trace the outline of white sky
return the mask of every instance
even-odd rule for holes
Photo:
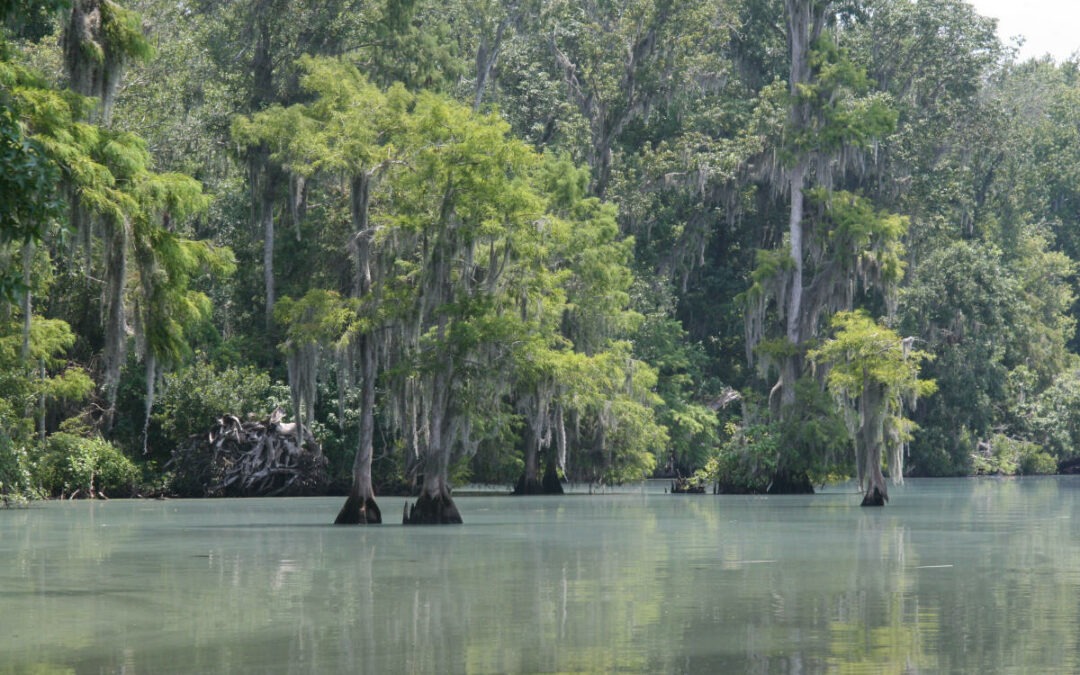
[[[1076,0],[967,0],[981,15],[998,18],[998,33],[1004,44],[1012,44],[1012,38],[1022,34],[1026,40],[1019,53],[1020,60],[1042,56],[1048,53],[1060,63],[1080,48],[1080,2]]]

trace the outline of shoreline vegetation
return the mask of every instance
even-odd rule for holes
[[[410,494],[404,522],[461,523],[454,488],[471,482],[506,485],[519,495],[559,494],[567,482],[602,487],[664,477],[670,493],[800,494],[837,480],[855,480],[867,506],[883,506],[903,477],[1048,474],[1080,471],[1080,307],[1075,288],[1080,256],[1080,60],[1025,59],[997,38],[994,22],[960,0],[629,0],[624,4],[472,0],[170,2],[166,0],[10,0],[0,3],[0,500],[129,494],[203,496],[333,494],[344,498],[335,523],[383,523],[380,495]]]

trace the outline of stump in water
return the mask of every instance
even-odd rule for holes
[[[549,466],[544,475],[541,484],[544,494],[555,495],[562,495],[564,492],[558,473],[554,466]]]
[[[526,479],[525,474],[521,474],[512,494],[519,496],[528,495],[561,495],[565,493],[555,467],[549,467],[541,480],[531,479]]]
[[[794,472],[780,471],[773,477],[773,481],[767,490],[767,494],[780,495],[814,494],[814,490],[813,485],[808,476],[805,472]]]
[[[449,495],[440,495],[433,497],[426,493],[422,493],[412,507],[406,504],[403,515],[403,525],[459,524],[463,522],[458,509]]]
[[[243,422],[234,415],[225,415],[204,435],[192,436],[186,445],[174,450],[168,466],[175,471],[174,486],[181,494],[195,496],[256,496],[317,494],[323,491],[328,481],[326,472],[327,460],[309,430],[303,428],[303,443],[298,443],[296,423],[282,423],[283,412],[278,408],[269,418],[260,421],[252,419]]]
[[[873,486],[866,494],[860,506],[883,507],[888,500],[888,494],[877,486]]]
[[[357,494],[350,494],[335,520],[334,525],[381,524],[381,512],[373,497],[363,498]]]

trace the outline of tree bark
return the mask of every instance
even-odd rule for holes
[[[263,223],[263,255],[266,314],[265,319],[268,330],[272,329],[274,322],[273,317],[276,300],[276,294],[274,272],[274,255],[275,233],[274,212],[273,214],[274,200],[272,182],[267,175],[262,191],[260,213]],[[264,174],[269,172],[264,166]]]
[[[425,525],[458,524],[463,522],[460,514],[452,498],[445,471],[433,466],[435,470],[425,474],[425,478],[421,492],[415,504],[411,506],[406,505],[403,515],[403,525]]]
[[[103,386],[107,402],[105,429],[111,429],[117,396],[120,373],[125,357],[127,333],[126,315],[124,299],[127,274],[127,223],[121,222],[108,223],[107,227],[105,261],[106,275],[104,306],[105,333],[104,366],[104,378]]]
[[[454,370],[452,362],[448,356],[448,363],[434,375],[430,399],[428,440],[423,452],[424,481],[419,497],[412,507],[406,506],[402,524],[459,524],[463,522],[451,495],[448,476],[451,447],[449,392]],[[441,333],[446,326],[440,326]]]
[[[375,354],[371,338],[365,335],[360,338],[361,364],[361,421],[358,445],[353,467],[353,484],[349,495],[334,524],[378,524],[382,522],[380,510],[376,502],[371,477],[374,431],[375,383]]]
[[[543,477],[541,481],[541,486],[544,494],[555,495],[562,495],[564,492],[558,471],[556,458],[553,455],[549,460]]]
[[[786,337],[794,348],[781,366],[780,411],[795,403],[795,383],[800,374],[802,359],[800,350],[804,336],[805,321],[803,304],[804,286],[804,191],[808,178],[810,162],[809,151],[795,147],[795,164],[788,171],[788,186],[790,194],[789,235],[791,256],[793,263],[786,307]],[[801,88],[811,81],[810,48],[823,29],[826,3],[815,0],[785,0],[788,44],[790,51],[789,86],[792,102],[788,117],[792,133],[797,138],[810,124],[810,112],[805,103],[800,102]]]
[[[524,457],[524,470],[514,490],[514,495],[528,495],[543,494],[543,489],[539,477],[539,447],[540,443],[539,436],[535,433],[530,424],[527,424],[524,433],[525,452]]]
[[[886,483],[881,468],[883,437],[882,418],[884,411],[884,391],[881,385],[871,382],[868,373],[864,377],[863,391],[860,400],[860,417],[862,422],[859,441],[862,446],[860,450],[863,456],[861,464],[860,483],[866,488],[861,506],[884,506],[888,499]]]
[[[498,24],[495,34],[489,43],[487,35],[481,34],[476,56],[476,70],[477,76],[472,109],[474,113],[480,110],[488,81],[502,48],[502,43],[506,29],[517,19],[518,4],[514,2],[507,9],[507,14]]]
[[[380,509],[375,501],[371,475],[374,435],[374,415],[376,392],[375,387],[378,369],[374,341],[370,333],[358,336],[358,348],[360,352],[361,412],[358,444],[353,466],[353,484],[349,496],[337,517],[334,524],[378,524],[382,522]],[[351,210],[354,232],[354,270],[353,291],[355,296],[362,298],[368,296],[372,288],[372,277],[371,264],[373,238],[368,226],[370,173],[362,172],[351,179],[350,190]]]

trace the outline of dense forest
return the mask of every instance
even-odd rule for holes
[[[376,494],[414,494],[406,522],[460,522],[450,487],[467,482],[502,483],[523,494],[560,492],[560,479],[611,485],[652,476],[680,477],[728,492],[807,491],[827,480],[857,476],[869,505],[886,502],[886,477],[1054,473],[1080,456],[1080,382],[1074,285],[1080,252],[1080,61],[1018,60],[987,19],[961,0],[333,0],[316,4],[279,0],[1,0],[0,62],[0,491],[5,501],[45,496],[350,494],[338,522],[381,522]]]

